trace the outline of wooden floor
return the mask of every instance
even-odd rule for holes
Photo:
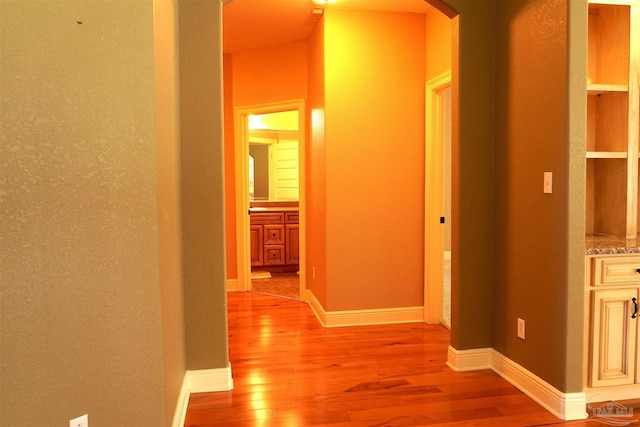
[[[396,426],[543,426],[556,425],[593,426],[603,424],[596,419],[566,423],[559,420],[491,371],[456,373],[445,366],[449,334],[445,327],[421,324],[326,329],[321,327],[306,304],[296,300],[267,296],[249,292],[231,292],[228,299],[230,357],[235,389],[229,392],[191,394],[185,426],[329,426],[333,427]],[[639,409],[633,419],[639,419]]]

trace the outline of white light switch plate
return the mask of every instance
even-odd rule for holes
[[[551,172],[544,172],[544,177],[543,192],[546,194],[552,194],[553,180],[553,173]]]

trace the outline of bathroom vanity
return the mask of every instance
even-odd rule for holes
[[[252,270],[293,271],[297,271],[299,262],[299,215],[298,202],[252,202],[250,209],[250,242],[251,264]]]

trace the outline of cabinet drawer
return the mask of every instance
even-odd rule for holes
[[[640,284],[640,274],[638,271],[640,268],[640,257],[612,257],[608,258],[596,258],[592,259],[592,276],[591,278],[593,286],[627,284]]]
[[[284,244],[284,225],[264,225],[264,231],[263,236],[265,245]]]
[[[285,265],[285,250],[284,245],[264,245],[264,265]]]
[[[286,213],[285,214],[285,222],[288,224],[298,224],[299,222],[299,212],[288,212]]]
[[[258,213],[251,213],[250,218],[250,222],[253,226],[253,224],[284,224],[284,212],[260,212]]]

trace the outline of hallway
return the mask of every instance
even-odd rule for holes
[[[292,299],[276,298],[249,292],[232,292],[228,294],[230,356],[235,388],[229,392],[193,394],[190,399],[185,426],[328,426],[337,427],[447,425],[474,426],[598,425],[592,421],[562,422],[491,371],[456,373],[445,366],[449,332],[443,327],[420,323],[399,325],[325,329],[321,327],[306,304]]]

